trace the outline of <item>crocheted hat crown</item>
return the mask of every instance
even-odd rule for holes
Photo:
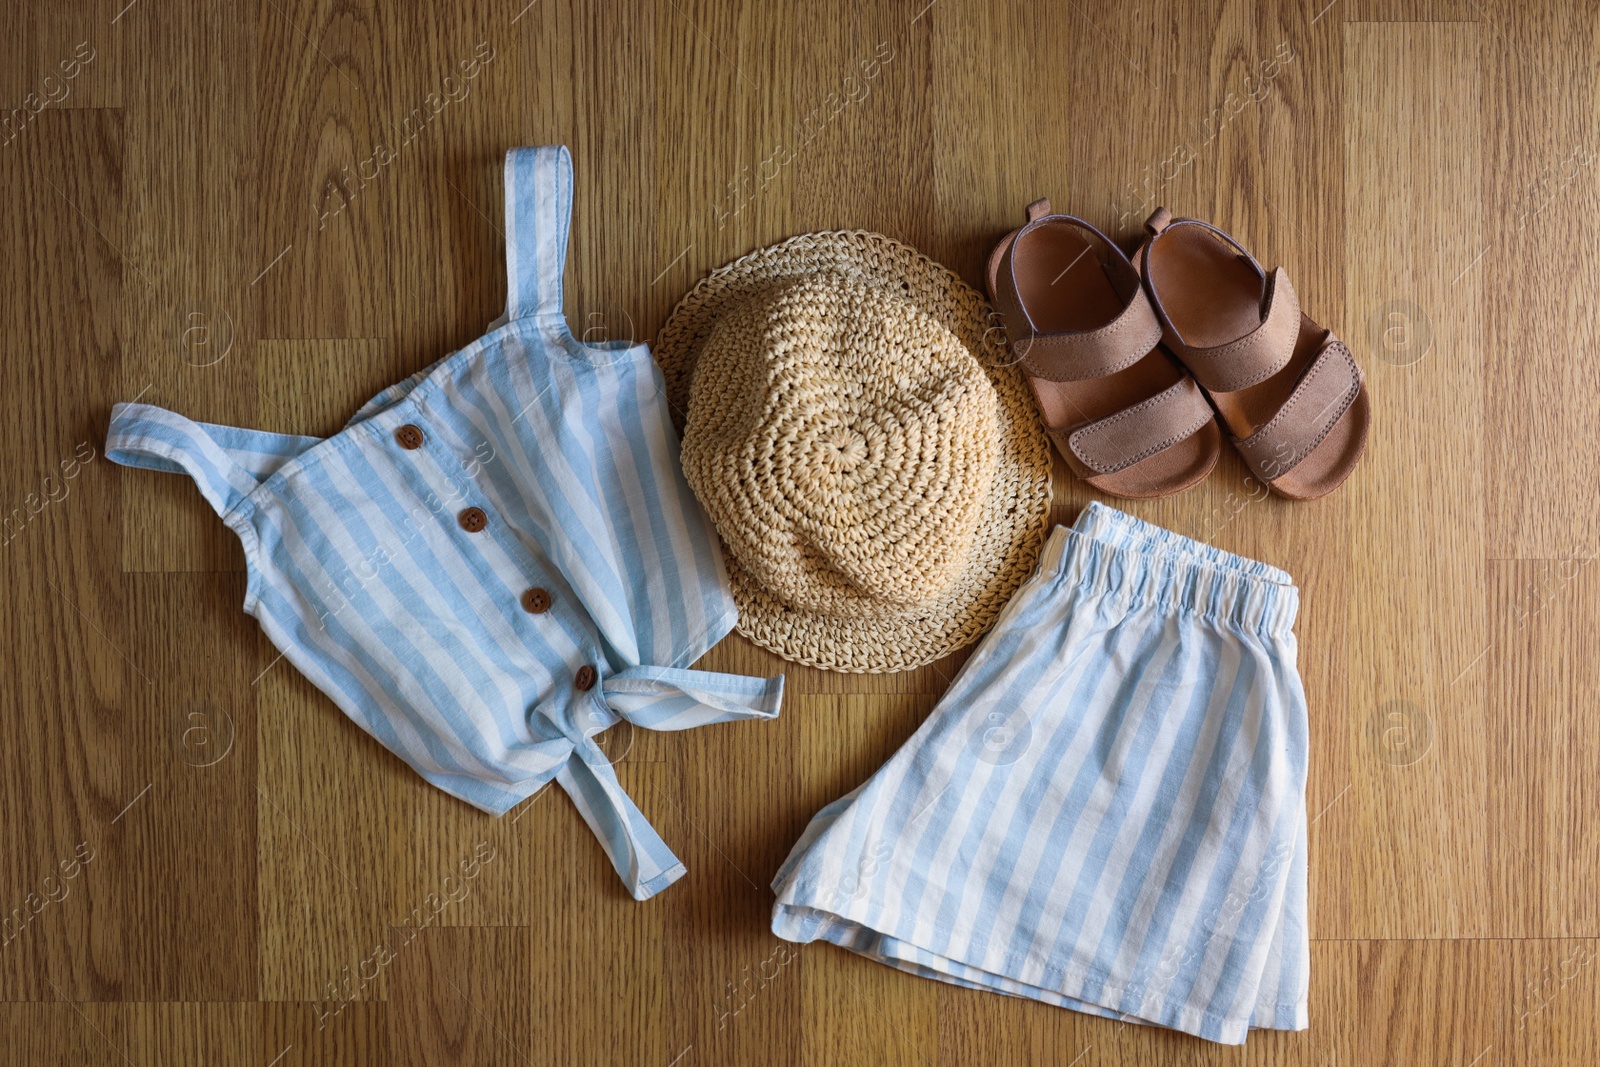
[[[804,234],[751,253],[704,277],[677,305],[652,346],[681,435],[685,476],[716,523],[739,612],[738,630],[753,642],[789,659],[827,669],[857,672],[897,672],[929,663],[973,641],[988,628],[1035,565],[1049,518],[1051,454],[1025,379],[1007,352],[984,299],[949,270],[901,242],[866,230]]]
[[[979,363],[949,330],[898,295],[832,275],[818,275],[758,291],[722,316],[701,351],[691,390],[682,456],[685,476],[711,516],[728,550],[768,591],[797,608],[854,617],[911,609],[938,599],[965,568],[999,453],[995,391]]]

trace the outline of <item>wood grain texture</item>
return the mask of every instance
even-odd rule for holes
[[[967,1064],[1558,1065],[1600,1061],[1600,721],[1593,637],[1600,625],[1595,275],[1600,259],[1600,9],[1590,0],[1274,0],[1253,4],[881,0],[865,3],[487,0],[431,7],[379,0],[12,2],[0,51],[0,236],[0,316],[11,344],[0,392],[0,716],[0,913],[0,1065],[67,1064]],[[650,339],[684,291],[721,262],[804,230],[864,227],[913,243],[979,286],[988,249],[1039,195],[1130,242],[1158,203],[1217,222],[1292,276],[1305,308],[1346,340],[1365,365],[1375,410],[1369,453],[1351,482],[1328,500],[1296,506],[1265,495],[1232,454],[1192,493],[1127,510],[1294,572],[1301,587],[1300,662],[1311,712],[1311,1031],[1254,1035],[1242,1050],[919,980],[828,946],[792,947],[769,934],[770,879],[814,811],[861,783],[916,730],[967,655],[894,676],[848,676],[788,665],[734,635],[704,658],[711,669],[789,675],[781,719],[662,735],[620,726],[603,739],[625,787],[690,867],[686,879],[649,904],[630,900],[568,798],[550,788],[498,821],[430,789],[298,676],[242,612],[243,554],[185,479],[115,468],[101,454],[110,405],[136,396],[211,421],[327,436],[371,394],[475,338],[504,305],[501,155],[511,145],[570,145],[577,170],[566,311],[588,339]],[[1054,518],[1068,523],[1093,495],[1057,462]]]
[[[1482,468],[1481,276],[1467,269],[1478,249],[1480,177],[1477,115],[1479,28],[1467,23],[1371,23],[1346,26],[1346,266],[1350,330],[1356,343],[1367,339],[1369,388],[1377,412],[1361,472],[1343,493],[1351,524],[1350,595],[1345,604],[1351,686],[1344,723],[1350,745],[1348,802],[1327,817],[1348,828],[1350,856],[1369,877],[1344,880],[1354,934],[1390,937],[1409,931],[1432,936],[1489,935],[1495,926],[1487,901],[1487,873],[1512,858],[1492,848],[1482,829],[1490,749],[1486,746],[1481,669],[1486,637],[1482,480],[1455,476]],[[1419,358],[1403,347],[1369,347],[1414,306],[1432,327],[1431,350]],[[1416,880],[1417,856],[1429,855],[1432,879]]]

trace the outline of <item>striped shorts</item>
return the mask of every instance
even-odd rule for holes
[[[1052,531],[1036,574],[1021,588],[918,732],[868,782],[818,812],[775,878],[774,933],[791,941],[825,940],[914,974],[1119,1019],[1169,1027],[1222,1043],[1242,1043],[1249,1028],[1303,1029],[1307,1026],[1306,819],[1307,718],[1292,629],[1299,597],[1286,572],[1196,542],[1096,503],[1073,526]]]

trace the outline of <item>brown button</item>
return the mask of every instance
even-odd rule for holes
[[[547,591],[541,588],[533,588],[528,590],[522,595],[521,602],[524,609],[529,613],[540,614],[546,612],[551,605],[551,598]]]
[[[469,507],[459,513],[458,520],[461,528],[470,533],[478,533],[487,527],[487,515],[482,509],[475,507]]]
[[[394,436],[396,441],[403,449],[414,450],[421,447],[424,439],[422,431],[416,426],[411,424],[406,424],[396,430]]]
[[[584,665],[576,673],[574,681],[575,687],[580,691],[587,691],[593,687],[597,679],[596,671],[592,666]]]

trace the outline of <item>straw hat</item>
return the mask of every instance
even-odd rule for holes
[[[860,231],[806,234],[752,253],[711,273],[677,305],[653,346],[681,432],[683,473],[719,530],[740,612],[739,630],[758,645],[808,665],[849,672],[892,672],[923,665],[970,643],[988,628],[1037,561],[1048,519],[1051,459],[1024,378],[1009,362],[984,300],[950,271],[891,237]]]

